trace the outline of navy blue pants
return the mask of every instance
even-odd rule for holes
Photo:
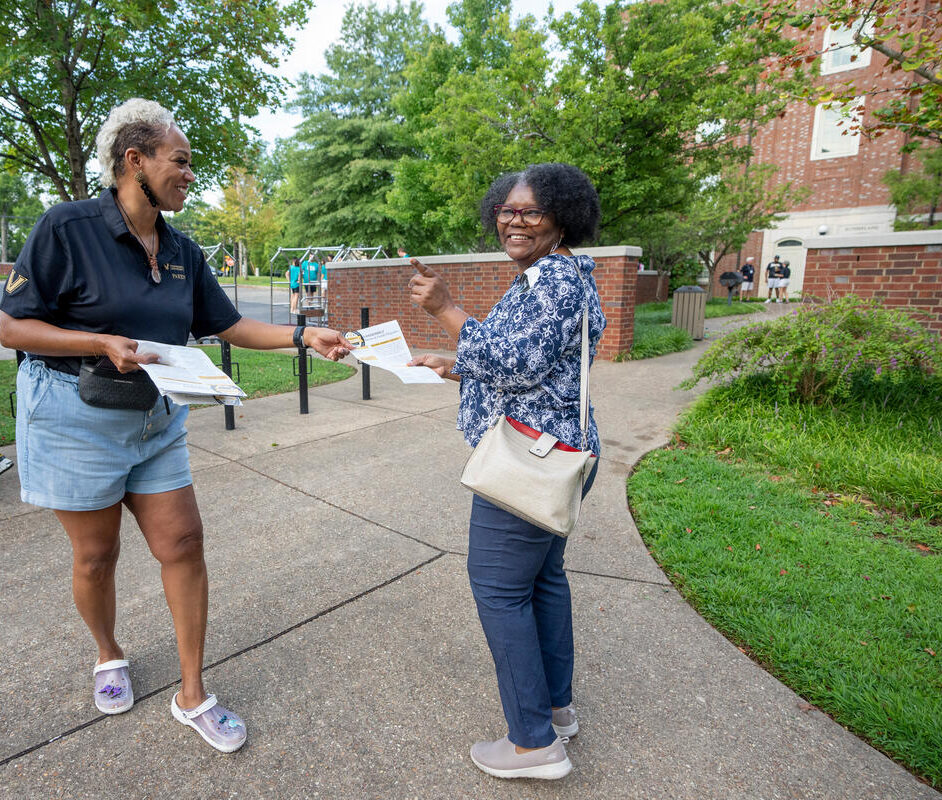
[[[474,495],[469,531],[468,573],[480,620],[495,663],[501,702],[508,725],[510,741],[522,747],[534,748],[548,746],[557,738],[552,726],[552,708],[570,704],[574,656],[570,589],[563,564],[567,539],[545,531]],[[582,493],[587,493],[595,478],[597,463]]]

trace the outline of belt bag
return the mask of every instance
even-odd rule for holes
[[[588,306],[587,302],[583,311],[580,389],[580,422],[582,434],[581,450],[569,451],[556,447],[557,439],[545,432],[535,440],[509,423],[506,416],[501,414],[480,440],[466,464],[461,479],[462,485],[497,506],[545,530],[563,537],[568,536],[575,527],[581,508],[583,486],[594,464],[595,455],[587,449],[589,356],[588,351]]]
[[[122,373],[117,370],[108,358],[83,360],[79,372],[78,389],[80,398],[88,405],[101,408],[143,411],[151,409],[160,395],[156,386],[144,370]]]

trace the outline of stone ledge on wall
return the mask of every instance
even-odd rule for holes
[[[823,237],[807,244],[807,250],[824,251],[836,249],[882,247],[916,246],[921,245],[942,245],[942,230],[936,229],[926,229],[911,231],[901,231],[876,234],[866,234],[846,236]]]
[[[344,269],[353,268],[410,266],[410,258],[417,258],[428,265],[443,264],[510,262],[509,257],[501,250],[491,252],[437,255],[418,255],[405,258],[396,258],[354,261],[330,262],[329,269]],[[572,248],[575,255],[588,255],[595,259],[606,257],[629,256],[636,260],[640,259],[642,252],[641,247],[629,246],[606,246],[608,247]]]

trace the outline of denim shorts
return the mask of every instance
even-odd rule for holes
[[[86,405],[78,395],[78,377],[49,368],[43,361],[26,358],[20,366],[17,378],[16,449],[22,501],[51,509],[80,511],[102,509],[121,501],[126,492],[153,494],[181,488],[192,484],[186,440],[185,422],[189,407],[166,403],[161,396],[149,411],[104,409]]]

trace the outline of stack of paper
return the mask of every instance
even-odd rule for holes
[[[159,363],[141,365],[155,384],[161,394],[178,404],[201,404],[214,403],[237,406],[242,405],[241,398],[247,395],[199,349],[183,346],[178,346],[142,340],[138,340],[138,353],[156,353],[160,359]]]

